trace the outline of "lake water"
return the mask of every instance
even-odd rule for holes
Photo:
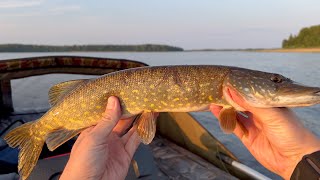
[[[231,52],[162,52],[158,53],[154,52],[150,53],[124,52],[101,52],[69,53],[0,53],[0,60],[6,59],[53,55],[65,55],[88,56],[127,59],[140,61],[152,65],[176,65],[207,64],[237,66],[252,69],[278,73],[286,76],[298,82],[308,85],[320,87],[320,53],[273,53],[251,52],[242,52],[235,51]],[[47,93],[50,86],[59,82],[71,79],[83,78],[83,76],[73,75],[43,75],[45,76],[34,77],[17,80],[14,80],[12,84],[14,105],[19,109],[24,109],[42,107],[49,107],[47,100]],[[240,159],[240,161],[274,179],[278,179],[279,177],[266,170],[257,162],[254,159],[237,138],[233,135],[227,135],[222,133],[216,120],[210,112],[203,112],[201,113],[192,113],[207,129],[225,145]],[[320,105],[316,105],[308,108],[298,108],[294,110],[301,119],[305,126],[313,131],[316,135],[320,137]]]

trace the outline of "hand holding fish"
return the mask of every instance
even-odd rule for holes
[[[230,89],[231,96],[234,102],[249,112],[245,113],[250,117],[246,118],[239,114],[237,114],[237,118],[238,122],[234,131],[234,133],[243,143],[257,160],[264,166],[270,170],[280,175],[285,179],[289,179],[295,168],[304,155],[320,150],[320,141],[313,133],[306,129],[291,110],[287,108],[258,108],[250,106],[241,98],[236,91]],[[213,114],[218,117],[222,107],[212,105],[210,108]]]
[[[127,133],[123,135],[124,131],[128,129],[132,122],[132,120],[119,120],[121,116],[121,112],[119,102],[115,97],[110,97],[108,100],[107,108],[101,121],[96,126],[88,128],[81,133],[73,147],[70,158],[60,179],[114,179],[124,179],[127,174],[132,157],[137,148],[140,143],[140,139],[134,128],[131,128]]]

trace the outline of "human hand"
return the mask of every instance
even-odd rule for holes
[[[110,97],[103,118],[96,126],[88,128],[81,133],[74,145],[71,152],[70,158],[61,176],[60,180],[69,179],[75,179],[79,180],[84,179],[108,179],[112,180],[125,179],[133,156],[140,143],[140,139],[134,127],[129,130],[126,134],[122,136],[125,130],[129,128],[133,119],[119,120],[121,116],[121,111],[119,102],[116,97]]]
[[[256,159],[265,167],[274,172],[280,175],[285,179],[289,179],[295,168],[304,155],[320,150],[320,141],[313,133],[306,129],[291,110],[287,108],[256,108],[248,105],[236,91],[230,89],[231,97],[233,101],[249,112],[246,112],[248,119],[237,113],[237,118],[238,122],[236,127],[234,133],[242,142]],[[222,107],[213,105],[211,105],[210,108],[211,111],[217,118]]]

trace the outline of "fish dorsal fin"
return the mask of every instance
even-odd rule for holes
[[[55,85],[51,87],[48,94],[49,98],[49,102],[51,106],[53,106],[65,95],[73,89],[82,83],[88,80],[86,79],[82,79],[78,80],[73,80],[60,83]]]
[[[236,113],[237,113],[235,109],[232,107],[225,107],[220,111],[219,115],[218,119],[219,119],[221,130],[222,128],[223,132],[229,134],[233,132],[236,127],[237,122]]]
[[[55,150],[58,147],[75,136],[80,133],[83,129],[72,130],[62,129],[57,129],[57,130],[52,132],[47,135],[46,142],[48,149],[51,151]]]
[[[143,112],[138,118],[135,123],[135,125],[137,128],[137,132],[139,136],[144,144],[150,144],[153,139],[155,135],[156,131],[156,114],[153,112]]]

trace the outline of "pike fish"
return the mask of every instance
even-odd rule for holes
[[[218,118],[223,132],[232,133],[237,123],[236,116],[236,111],[243,111],[243,109],[233,102],[228,90],[232,88],[239,92],[243,99],[252,106],[264,108],[273,107],[287,107],[308,106],[320,103],[320,87],[309,87],[298,84],[282,75],[240,68],[236,67],[195,65],[193,66],[170,66],[146,67],[123,70],[104,75],[94,79],[73,80],[55,85],[49,91],[49,101],[52,106],[40,119],[25,124],[12,130],[4,137],[10,147],[20,147],[18,171],[23,179],[27,179],[36,163],[45,142],[49,150],[53,151],[63,143],[77,135],[86,128],[97,124],[102,117],[108,97],[115,96],[119,98],[123,114],[122,118],[137,116],[136,123],[138,133],[143,143],[148,144],[154,138],[156,129],[155,112],[181,112],[208,111],[211,103],[223,107]]]

